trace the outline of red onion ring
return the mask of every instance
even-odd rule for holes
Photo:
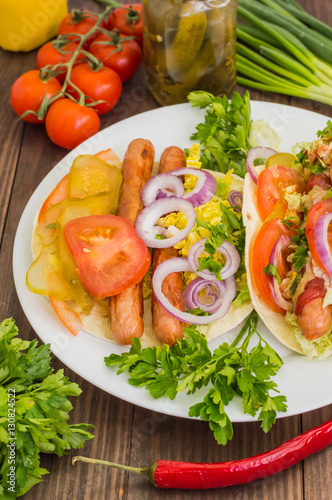
[[[143,188],[141,192],[141,199],[145,207],[160,197],[172,196],[183,197],[185,190],[182,181],[178,178],[170,173],[162,173],[154,176],[149,179]]]
[[[266,160],[272,156],[278,153],[276,150],[270,148],[259,146],[250,149],[247,155],[246,164],[247,170],[252,180],[257,184],[257,180],[258,176],[254,163],[255,159],[261,158]]]
[[[235,247],[229,242],[225,241],[215,250],[223,255],[225,259],[225,263],[224,267],[220,270],[220,278],[223,280],[228,278],[234,275],[239,267],[241,259],[239,253]],[[210,271],[206,269],[200,271],[196,270],[199,268],[199,262],[198,260],[204,250],[204,245],[208,238],[203,238],[191,246],[188,253],[188,260],[193,269],[200,277],[214,281],[219,281],[215,274]]]
[[[216,321],[222,318],[228,311],[236,295],[236,282],[234,276],[225,280],[225,288],[223,296],[223,300],[221,306],[216,313],[209,316],[197,316],[193,314],[181,311],[171,304],[162,291],[162,284],[166,276],[173,272],[192,271],[192,269],[187,259],[179,257],[175,257],[159,264],[154,273],[152,279],[152,285],[157,300],[170,314],[181,321],[190,324],[205,325]]]
[[[215,195],[217,186],[217,182],[214,176],[208,172],[198,169],[185,167],[171,171],[171,175],[177,176],[188,175],[192,175],[198,177],[195,188],[188,192],[184,194],[183,198],[192,203],[194,207],[199,206],[211,200],[211,198]]]
[[[241,191],[232,190],[229,192],[228,199],[228,200],[230,204],[233,208],[235,207],[239,207],[239,208],[235,208],[236,211],[242,211],[239,209],[242,207],[243,203],[243,193],[239,192]]]
[[[276,303],[283,309],[287,311],[292,310],[294,305],[292,301],[284,299],[281,293],[279,285],[276,276],[268,275],[269,284],[272,296]],[[292,242],[292,238],[288,235],[283,235],[278,238],[273,247],[269,259],[269,263],[277,267],[278,261],[282,251],[288,247]]]
[[[332,256],[328,239],[328,230],[329,224],[332,219],[332,213],[330,212],[324,214],[319,217],[314,228],[314,236],[316,248],[323,265],[329,275],[332,276]]]
[[[218,281],[206,280],[200,277],[197,277],[188,284],[184,293],[184,302],[187,309],[191,309],[200,308],[207,312],[212,314],[216,313],[221,306],[226,285],[225,286],[225,281]],[[207,287],[207,291],[205,297],[209,297],[213,301],[209,304],[201,301],[199,297],[199,293]],[[212,286],[216,288],[216,292],[213,291]]]
[[[148,246],[152,248],[167,248],[174,245],[186,237],[194,226],[196,221],[196,213],[192,204],[188,201],[177,197],[173,196],[159,199],[150,204],[141,211],[136,220],[135,229],[137,234],[144,242]],[[156,239],[155,235],[156,233],[155,225],[158,219],[164,215],[173,212],[179,212],[177,211],[183,212],[187,217],[187,223],[186,227],[173,237],[162,239]]]

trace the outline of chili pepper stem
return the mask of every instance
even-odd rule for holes
[[[78,461],[87,463],[91,463],[101,465],[105,465],[122,470],[135,473],[135,474],[142,475],[146,477],[155,485],[153,478],[153,474],[155,467],[155,462],[151,467],[145,468],[133,467],[107,461],[98,459],[94,459],[86,457],[80,456],[76,456],[72,458],[72,462],[73,466]]]

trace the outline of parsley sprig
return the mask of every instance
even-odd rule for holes
[[[0,485],[0,498],[5,500],[23,495],[34,485],[42,481],[42,475],[49,473],[46,469],[40,467],[40,452],[51,453],[61,456],[67,453],[72,448],[81,448],[86,440],[94,437],[86,430],[94,426],[87,424],[67,424],[72,405],[66,396],[77,396],[82,392],[76,383],[71,383],[61,370],[54,373],[50,363],[50,345],[37,345],[37,340],[31,341],[25,341],[17,337],[18,329],[13,319],[6,319],[0,323],[0,467],[2,478]],[[10,467],[15,467],[15,486],[11,491],[7,475],[10,471]],[[15,459],[13,464],[8,444],[15,447]]]
[[[235,245],[240,255],[243,256],[245,243],[245,229],[243,223],[242,216],[235,214],[233,210],[226,206],[221,201],[220,208],[222,214],[221,219],[219,224],[214,225],[202,220],[197,220],[197,228],[201,227],[209,231],[210,235],[205,243],[204,248],[205,252],[209,254],[208,256],[199,257],[199,270],[203,270],[206,269],[215,274],[215,275],[220,281],[220,272],[222,268],[222,263],[214,258],[214,256],[218,248],[225,240]],[[242,257],[241,263],[235,277],[240,277],[245,271],[244,260]]]
[[[196,404],[189,409],[189,415],[209,422],[210,428],[219,444],[226,444],[233,436],[232,424],[226,412],[226,407],[235,396],[241,396],[244,413],[256,416],[262,421],[261,427],[266,433],[275,421],[277,412],[283,412],[287,409],[285,396],[279,395],[271,396],[270,391],[278,392],[276,383],[271,379],[278,371],[283,363],[279,356],[260,335],[257,330],[258,317],[256,312],[252,312],[236,339],[229,345],[226,341],[211,353],[206,338],[192,326],[185,329],[184,339],[180,340],[173,347],[167,346],[142,348],[139,338],[133,338],[133,344],[129,352],[120,355],[112,354],[104,359],[107,367],[118,366],[117,375],[129,370],[129,384],[138,387],[145,387],[154,398],[166,397],[173,400],[180,391],[191,394],[208,385],[209,389],[201,402]],[[253,346],[251,341],[255,335],[259,342]]]
[[[193,91],[188,96],[189,102],[195,107],[206,108],[205,122],[199,124],[196,128],[196,132],[192,134],[191,139],[201,142],[201,155],[200,159],[203,168],[226,173],[231,169],[239,176],[244,177],[247,171],[246,166],[246,159],[247,153],[251,146],[249,142],[249,136],[251,124],[250,115],[250,97],[247,91],[242,98],[236,91],[233,94],[230,102],[226,96],[221,97],[217,97],[205,91]]]

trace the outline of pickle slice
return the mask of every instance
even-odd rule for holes
[[[73,296],[62,276],[60,264],[58,257],[56,245],[52,244],[44,248],[40,255],[33,263],[28,270],[26,277],[26,283],[29,290],[40,295],[45,295],[60,300],[73,300]]]
[[[80,207],[68,207],[57,220],[57,246],[61,270],[63,278],[69,287],[74,298],[80,308],[86,315],[90,314],[96,300],[87,292],[82,283],[78,272],[76,262],[66,243],[64,236],[64,226],[71,220],[91,215],[88,210]]]
[[[89,215],[93,215],[106,214],[110,213],[114,205],[113,195],[108,192],[106,193],[101,193],[81,199],[77,199],[69,198],[61,202],[57,203],[47,210],[41,217],[35,232],[41,239],[42,244],[45,246],[53,242],[57,237],[56,223],[61,214],[68,208],[71,207],[86,209],[89,211]]]
[[[202,46],[205,34],[207,24],[207,20],[205,11],[197,11],[197,4],[193,3],[186,3],[182,5],[178,27],[174,40],[169,47],[166,47],[166,57],[167,67],[171,76],[176,79],[178,74],[183,72],[188,69],[196,58]]]
[[[113,203],[109,213],[115,213],[118,203],[119,194],[122,178],[121,170],[117,167],[106,162],[93,155],[81,155],[76,158],[73,163],[69,173],[69,197],[74,198],[83,198],[94,195],[98,193],[107,192],[111,193]]]

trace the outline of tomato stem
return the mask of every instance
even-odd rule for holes
[[[102,68],[103,64],[99,61],[90,53],[82,49],[87,40],[97,31],[111,33],[100,26],[104,19],[107,18],[114,9],[122,5],[115,1],[110,0],[107,2],[99,2],[108,4],[103,13],[95,15],[98,17],[96,22],[88,32],[84,34],[75,34],[78,40],[78,44],[69,61],[65,63],[60,63],[52,66],[48,65],[40,69],[40,79],[44,81],[57,76],[60,72],[60,70],[66,68],[66,75],[61,90],[53,95],[51,98],[44,99],[36,114],[40,120],[44,119],[47,111],[53,102],[57,100],[60,97],[69,97],[68,92],[68,87],[74,87],[79,94],[76,102],[85,107],[85,94],[75,85],[70,80],[72,70],[78,55],[83,53],[95,71],[96,71]],[[66,44],[73,40],[68,40],[68,35],[60,35],[53,43],[56,48],[61,52],[65,52]],[[80,19],[75,15],[73,21]],[[69,34],[71,38],[74,34]],[[31,112],[27,111],[26,114]]]

